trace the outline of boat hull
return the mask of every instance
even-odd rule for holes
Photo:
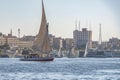
[[[53,61],[55,59],[53,58],[21,58],[20,61]]]

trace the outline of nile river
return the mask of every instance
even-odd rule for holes
[[[55,59],[55,60],[51,62],[27,62],[19,61],[19,59],[0,59],[0,80],[120,80],[120,58],[76,58],[72,59],[64,58]]]

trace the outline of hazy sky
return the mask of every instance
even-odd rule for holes
[[[91,28],[93,32],[93,40],[98,40],[99,28],[99,23],[103,24],[102,25],[102,34],[103,40],[107,40],[112,37],[116,37],[120,38],[120,31],[119,33],[120,27],[119,21],[120,23],[120,0],[44,0],[45,8],[47,19],[48,23],[49,21],[49,25],[50,33],[51,33],[56,36],[64,37],[65,38],[69,38],[73,37],[73,31],[75,28],[75,22],[76,20],[81,22],[81,28],[89,28],[90,25],[91,27]],[[9,33],[11,28],[13,31],[13,35],[18,35],[18,28],[22,29],[21,30],[21,36],[26,35],[35,35],[38,33],[41,19],[41,0],[0,0],[0,32],[4,33],[5,34]]]

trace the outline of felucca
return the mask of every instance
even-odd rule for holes
[[[48,28],[48,24],[46,18],[45,11],[44,7],[43,0],[42,1],[42,16],[40,28],[38,35],[37,35],[35,40],[34,41],[32,48],[33,49],[33,53],[28,55],[28,56],[23,57],[25,58],[21,58],[21,61],[53,61],[54,59],[54,57],[50,54],[52,51],[52,49],[50,45],[49,33]]]

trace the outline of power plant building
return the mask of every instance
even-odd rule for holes
[[[82,31],[78,30],[74,30],[73,33],[74,44],[75,48],[82,49],[80,48],[85,48],[86,44],[89,43],[88,47],[91,48],[92,46],[92,31],[88,30],[86,29],[88,28],[83,28]]]

